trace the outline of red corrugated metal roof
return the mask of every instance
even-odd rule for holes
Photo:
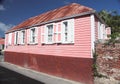
[[[72,4],[65,6],[62,7],[51,11],[49,11],[45,13],[41,14],[37,16],[32,17],[23,22],[9,30],[8,32],[11,31],[13,31],[20,28],[24,28],[30,26],[44,22],[45,22],[56,19],[62,18],[68,16],[70,16],[78,14],[89,11],[94,10],[91,8],[89,8],[76,3],[72,3]]]
[[[0,38],[0,45],[3,44],[4,44],[4,39],[2,38]]]

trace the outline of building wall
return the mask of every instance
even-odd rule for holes
[[[74,23],[75,30],[74,40],[74,44],[48,44],[41,44],[41,29],[44,25],[38,27],[38,44],[33,45],[29,45],[27,44],[29,32],[28,33],[28,29],[26,29],[26,40],[25,45],[14,45],[14,33],[12,34],[13,36],[12,41],[12,45],[6,45],[7,47],[5,50],[5,61],[11,63],[27,68],[35,70],[49,74],[60,77],[65,78],[87,84],[93,84],[92,66],[91,47],[91,20],[90,16],[83,16],[85,17],[81,17],[75,18]],[[57,22],[59,28],[60,26],[61,28],[61,22]],[[8,34],[6,34],[6,40],[8,40]]]
[[[74,23],[75,30],[74,40],[74,44],[41,44],[41,27],[42,29],[44,25],[38,27],[38,44],[34,44],[34,45],[27,44],[28,42],[29,29],[25,29],[26,33],[25,45],[14,45],[14,33],[13,31],[12,38],[12,45],[8,45],[7,43],[8,38],[8,34],[6,34],[6,42],[5,57],[5,61],[10,63],[14,64],[27,68],[35,70],[49,74],[56,76],[63,77],[61,78],[66,78],[71,80],[78,81],[85,84],[93,84],[92,66],[93,62],[92,58],[91,41],[91,17],[89,16],[82,16],[84,17],[79,17],[75,18]],[[61,27],[61,22],[56,22],[58,25],[58,27]]]
[[[5,52],[5,61],[10,62],[8,63],[13,63],[13,64],[21,66],[26,68],[31,69],[42,72],[48,74],[63,78],[65,78],[71,80],[77,81],[84,84],[93,84],[93,80],[92,65],[92,58],[86,58],[74,57],[56,56],[50,55],[34,54],[27,53],[15,52]]]
[[[34,45],[28,45],[27,42],[25,42],[25,45],[14,45],[14,32],[12,35],[12,45],[10,46],[6,46],[8,47],[4,50],[7,51],[17,52],[28,53],[38,54],[51,55],[60,56],[75,57],[90,58],[91,58],[91,34],[90,25],[91,25],[90,21],[90,17],[88,16],[84,16],[86,17],[75,18],[74,22],[75,20],[74,28],[75,26],[75,37],[74,35],[75,39],[74,44],[55,44],[49,45],[51,44],[46,45],[48,44],[42,45],[41,42],[41,29],[44,25],[38,27],[38,44]],[[61,22],[57,22],[58,26],[61,27]],[[28,29],[27,28],[26,33],[28,36],[29,34]],[[28,37],[27,35],[26,37],[26,41],[27,41]],[[7,41],[7,38],[6,39]]]
[[[95,22],[95,40],[98,40],[98,19],[96,17]]]

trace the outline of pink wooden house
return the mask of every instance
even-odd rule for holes
[[[74,3],[71,4],[57,9],[55,9],[47,12],[34,17],[32,17],[23,22],[6,32],[5,37],[5,61],[16,65],[31,69],[45,73],[63,78],[72,80],[87,84],[93,84],[93,76],[92,69],[94,46],[94,42],[99,39],[105,39],[105,24],[97,14],[92,8],[87,7]]]

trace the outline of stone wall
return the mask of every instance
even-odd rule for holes
[[[110,78],[117,80],[115,81],[120,81],[120,43],[111,44],[107,45],[99,43],[97,44],[96,45],[96,49],[97,59],[96,63],[97,65],[97,69],[98,73],[99,73],[105,76],[110,79],[112,79]]]

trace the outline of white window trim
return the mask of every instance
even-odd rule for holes
[[[20,31],[16,31],[15,34],[14,41],[14,45],[19,45],[20,43]],[[16,37],[16,33],[18,33],[17,40]],[[17,43],[16,44],[16,42],[17,42]]]
[[[30,37],[27,39],[29,39],[29,43],[27,44],[38,44],[37,40],[38,42],[38,28],[37,27],[33,27],[29,29],[30,31],[29,33]],[[33,42],[31,42],[31,36],[32,36],[31,31],[32,29],[35,29],[35,41]]]
[[[70,19],[62,21],[61,22],[61,38],[62,44],[74,44],[74,38],[75,32],[74,32],[75,28],[74,30],[75,25],[74,27],[75,22],[74,24],[74,18]],[[64,22],[68,22],[68,35],[68,39],[70,39],[69,36],[69,34],[72,34],[73,32],[73,39],[72,37],[73,41],[73,42],[71,42],[68,40],[68,41],[64,41],[63,37],[66,38],[62,35],[64,34],[63,29],[63,24]],[[73,21],[73,31],[71,32],[69,32],[69,23],[72,19]]]
[[[21,33],[20,38],[20,44],[24,45],[25,43],[25,33],[26,31],[25,30],[21,30],[20,33]],[[23,38],[23,31],[24,33],[24,39]],[[24,42],[23,44],[23,39],[24,41]]]
[[[44,38],[45,41],[45,44],[54,44],[55,43],[54,40],[54,36],[55,32],[54,31],[54,27],[55,23],[49,23],[51,24],[46,24],[45,27],[45,31],[44,29],[45,37],[44,35],[45,40]],[[53,25],[53,32],[52,39],[53,37],[52,42],[48,42],[48,27],[46,27],[50,25]]]
[[[61,22],[61,26],[62,30],[61,35],[62,38],[61,39],[63,44],[68,44],[69,42],[70,41],[65,41],[65,36],[63,36],[64,34],[63,25],[64,27],[63,23],[67,22],[68,25],[69,21],[70,20],[65,20]],[[68,28],[69,28],[69,27],[68,26]],[[69,32],[68,31],[68,33],[69,33]]]
[[[93,54],[95,50],[95,18],[94,14],[91,14],[90,18],[91,26],[91,58],[93,58]]]

